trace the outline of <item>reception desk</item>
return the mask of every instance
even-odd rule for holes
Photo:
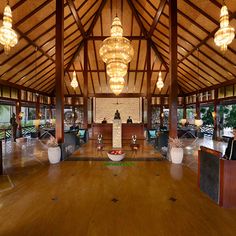
[[[207,194],[210,198],[218,204],[223,207],[232,208],[236,208],[236,181],[235,183],[236,175],[236,160],[226,160],[221,158],[222,154],[220,152],[201,146],[201,150],[199,151],[198,162],[198,183],[200,190]]]
[[[129,124],[123,123],[122,126],[122,139],[131,139],[132,135],[134,135],[134,133],[137,137],[137,139],[145,139],[144,134],[144,124],[136,123]],[[96,123],[92,124],[92,135],[91,139],[97,139],[98,134],[102,134],[103,135],[103,139],[112,139],[112,125],[111,123],[105,124],[99,124]]]

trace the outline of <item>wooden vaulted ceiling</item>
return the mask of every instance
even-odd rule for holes
[[[146,93],[147,81],[147,44],[151,46],[151,91],[152,95],[168,94],[169,90],[169,13],[168,0],[84,0],[80,1],[74,0],[64,0],[64,49],[65,95],[83,95],[84,47],[84,41],[88,40],[88,68],[88,95],[105,94],[110,93],[108,78],[105,72],[105,66],[99,55],[99,49],[103,40],[110,35],[110,28],[113,18],[117,15],[121,20],[124,31],[124,36],[130,39],[134,48],[135,54],[133,59],[129,65],[128,73],[125,77],[126,85],[123,93]],[[178,0],[178,39],[178,89],[180,94],[189,94],[201,90],[213,88],[231,83],[236,82],[236,39],[232,42],[224,56],[215,45],[213,39],[215,33],[219,27],[219,17],[222,0]],[[35,1],[25,0],[12,1],[10,3],[13,14],[13,26],[19,37],[19,42],[11,51],[9,56],[5,55],[1,45],[0,50],[0,84],[6,84],[20,88],[25,88],[35,91],[51,94],[55,91],[55,14],[56,0],[39,0]],[[236,28],[236,7],[235,0],[225,0],[230,13],[230,25]],[[155,86],[161,69],[165,87],[159,91]],[[72,74],[75,69],[79,86],[74,90],[70,85]],[[0,17],[2,20],[2,13],[7,1],[0,1]]]

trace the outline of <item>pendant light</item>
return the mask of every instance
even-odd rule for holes
[[[7,5],[4,10],[3,17],[3,26],[0,27],[0,42],[4,47],[4,53],[8,55],[12,46],[13,48],[18,42],[17,34],[16,33],[12,28],[12,12],[8,1]]]
[[[221,9],[220,18],[220,29],[216,32],[214,37],[214,41],[217,46],[220,46],[221,51],[225,52],[227,50],[227,46],[232,42],[235,36],[235,29],[231,26],[229,24],[229,17],[228,10],[226,6],[227,5],[223,5]]]
[[[75,90],[78,86],[78,83],[76,77],[76,73],[74,70],[71,83],[71,85]]]
[[[162,78],[162,74],[160,71],[159,74],[158,80],[156,84],[157,87],[160,91],[164,86],[164,84]]]

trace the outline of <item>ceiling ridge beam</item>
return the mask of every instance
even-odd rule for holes
[[[165,7],[167,0],[161,0],[160,4],[159,5],[158,10],[157,10],[152,24],[148,33],[148,36],[151,37],[159,21],[161,15]]]

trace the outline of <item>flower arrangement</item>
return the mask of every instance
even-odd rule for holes
[[[115,155],[119,155],[123,154],[122,150],[112,150],[108,152],[110,153],[109,154]]]
[[[48,146],[51,147],[57,147],[58,145],[58,144],[55,137],[51,136],[50,135],[49,141],[47,143]]]
[[[183,142],[178,138],[171,138],[170,136],[169,140],[169,144],[170,148],[182,148],[183,146]]]

